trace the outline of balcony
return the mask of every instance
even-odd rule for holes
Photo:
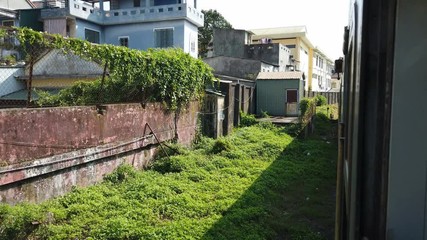
[[[118,9],[106,11],[102,11],[98,8],[95,8],[86,2],[78,0],[69,0],[68,9],[44,9],[42,12],[42,18],[47,18],[58,17],[66,15],[70,15],[78,18],[85,19],[100,25],[111,25],[159,21],[185,19],[200,27],[204,25],[204,15],[198,10],[190,6],[185,3],[181,4],[166,5],[149,7],[143,7],[123,9]]]

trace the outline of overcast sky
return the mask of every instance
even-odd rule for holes
[[[243,29],[247,30],[251,29],[292,26],[306,25],[309,38],[313,44],[323,50],[333,61],[342,55],[342,46],[344,26],[348,25],[348,14],[349,0],[262,0],[258,1],[250,0],[198,0],[198,8],[206,10],[215,9],[221,13],[227,21],[231,23],[235,29]]]

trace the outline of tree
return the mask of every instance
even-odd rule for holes
[[[230,29],[233,27],[232,26],[218,11],[210,9],[209,11],[202,10],[202,14],[203,13],[205,18],[204,25],[204,26],[199,28],[199,56],[202,57],[206,57],[207,52],[208,52],[207,48],[209,43],[212,39],[213,35],[213,29],[216,28],[226,29]]]

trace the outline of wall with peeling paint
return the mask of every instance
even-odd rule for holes
[[[108,105],[100,109],[93,107],[73,107],[26,109],[14,109],[0,110],[0,156],[0,201],[13,204],[21,201],[39,202],[65,193],[75,186],[88,186],[101,180],[104,174],[110,173],[119,165],[126,162],[138,168],[144,167],[152,158],[158,145],[155,135],[162,141],[170,140],[178,137],[179,142],[185,144],[191,143],[195,137],[197,121],[198,103],[191,103],[188,108],[177,115],[173,112],[166,112],[161,104],[147,104],[144,109],[140,104],[126,104]],[[153,129],[147,128],[147,123]]]

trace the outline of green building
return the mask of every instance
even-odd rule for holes
[[[257,114],[260,115],[263,111],[272,116],[285,116],[292,117],[299,116],[299,102],[304,93],[304,79],[302,72],[260,72],[257,78],[256,84],[257,102]]]

